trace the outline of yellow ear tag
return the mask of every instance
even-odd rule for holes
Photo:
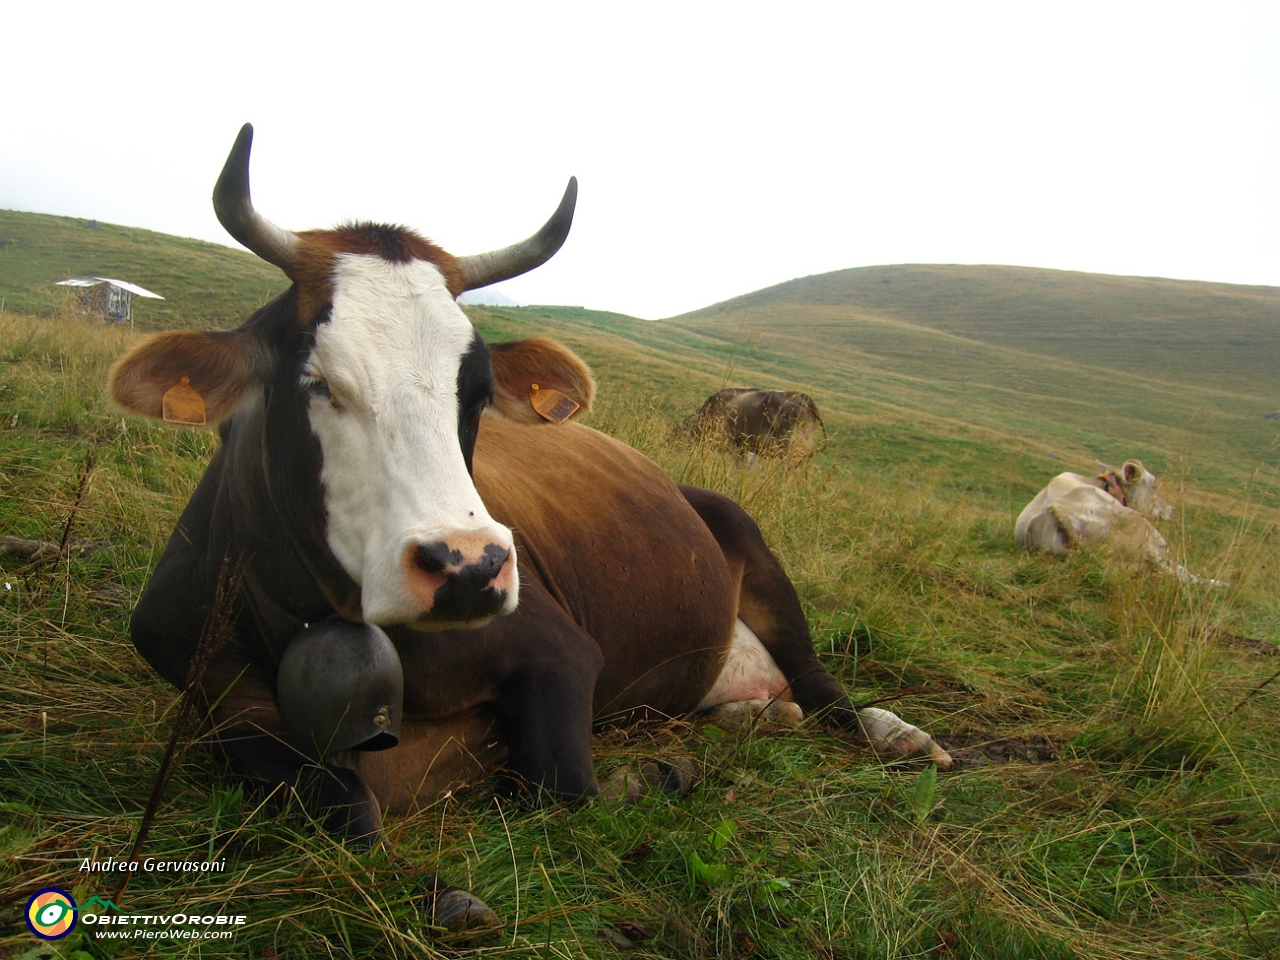
[[[530,386],[530,402],[537,413],[549,421],[558,425],[562,424],[572,416],[580,407],[578,403],[559,391],[552,389],[542,389],[535,383]]]
[[[203,399],[189,384],[189,377],[183,376],[180,381],[164,393],[162,400],[162,416],[165,421],[174,423],[190,425],[206,425],[206,413]]]

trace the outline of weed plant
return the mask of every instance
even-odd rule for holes
[[[1123,570],[1100,554],[1032,557],[1012,543],[1016,498],[997,486],[961,490],[943,465],[872,470],[838,442],[812,463],[738,465],[721,450],[671,442],[669,402],[654,388],[666,360],[635,380],[605,375],[593,424],[645,450],[678,479],[722,489],[748,506],[798,585],[822,657],[860,703],[880,702],[938,736],[960,761],[954,773],[879,761],[863,744],[815,725],[798,731],[732,730],[692,721],[600,731],[595,751],[600,775],[653,758],[692,756],[705,773],[692,797],[535,808],[486,781],[454,792],[389,825],[384,843],[369,851],[335,843],[297,809],[244,792],[199,748],[187,753],[165,793],[142,856],[227,862],[225,873],[135,874],[118,905],[129,912],[243,913],[249,920],[233,941],[120,941],[95,938],[87,926],[46,948],[27,933],[21,916],[30,893],[52,884],[83,900],[115,893],[120,877],[81,871],[81,861],[123,857],[133,844],[175,720],[178,698],[132,650],[127,616],[217,440],[210,431],[174,429],[121,418],[102,398],[106,371],[130,335],[68,316],[38,318],[0,313],[0,534],[55,542],[101,541],[101,549],[37,565],[0,557],[0,956],[448,957],[460,950],[427,928],[417,907],[429,872],[474,890],[506,921],[500,939],[476,957],[796,958],[1188,958],[1222,960],[1279,956],[1277,719],[1278,564],[1265,510],[1246,500],[1215,506],[1171,534],[1183,562],[1237,584],[1224,592]],[[1012,469],[1019,494],[1041,481]]]

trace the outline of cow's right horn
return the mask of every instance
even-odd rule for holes
[[[530,271],[549,260],[560,248],[567,237],[573,219],[577,195],[577,177],[571,177],[561,201],[553,215],[535,235],[519,243],[498,250],[458,258],[465,280],[464,292],[497,283]]]
[[[296,251],[299,240],[296,234],[279,227],[260,215],[252,205],[249,183],[249,161],[253,132],[252,124],[246,123],[241,129],[215,186],[213,194],[214,209],[220,222],[232,237],[264,260],[277,266],[289,274],[296,258]]]

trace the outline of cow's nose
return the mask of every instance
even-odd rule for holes
[[[472,534],[463,534],[436,541],[420,543],[411,548],[411,563],[416,590],[425,602],[422,620],[469,621],[491,617],[506,611],[515,592],[515,556],[512,546]]]
[[[447,576],[462,576],[482,582],[496,578],[511,556],[511,550],[495,543],[486,544],[477,559],[468,561],[461,550],[443,541],[418,545],[414,559],[415,565],[421,570],[430,573],[443,574]]]

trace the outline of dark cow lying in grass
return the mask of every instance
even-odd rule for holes
[[[719,440],[727,443],[740,457],[749,461],[758,456],[779,456],[799,459],[812,456],[815,451],[818,431],[823,425],[814,401],[805,393],[754,388],[734,387],[722,389],[711,395],[699,409],[676,425],[674,434],[702,440]]]
[[[384,812],[399,813],[501,765],[533,790],[568,799],[593,795],[592,728],[597,719],[686,713],[726,703],[784,698],[872,739],[879,750],[950,760],[924,734],[882,711],[855,712],[840,685],[816,658],[796,592],[749,517],[726,496],[675,484],[636,450],[564,418],[590,405],[595,384],[582,361],[549,340],[486,346],[454,300],[461,292],[530,270],[556,252],[568,231],[577,187],[572,181],[558,211],[534,238],[490,254],[457,259],[407,230],[368,224],[298,234],[278,228],[252,209],[247,185],[251,128],[244,127],[215,190],[215,208],[231,234],[293,279],[289,290],[230,333],[161,333],[119,361],[110,380],[115,402],[142,415],[162,417],[183,402],[219,425],[222,445],[185,510],[132,617],[132,635],[140,652],[174,685],[186,685],[207,623],[218,609],[230,635],[206,667],[199,693],[212,708],[213,742],[233,771],[253,782],[296,789],[340,835],[376,838]]]
[[[1167,540],[1154,528],[1153,521],[1170,519],[1173,508],[1158,494],[1156,477],[1139,461],[1130,459],[1119,471],[1100,463],[1103,472],[1094,478],[1068,472],[1058,475],[1023,509],[1015,524],[1015,536],[1018,542],[1029,549],[1061,554],[1081,544],[1108,545],[1123,559],[1149,564],[1186,582],[1204,583],[1220,587],[1229,585],[1222,581],[1202,579],[1171,560]]]

